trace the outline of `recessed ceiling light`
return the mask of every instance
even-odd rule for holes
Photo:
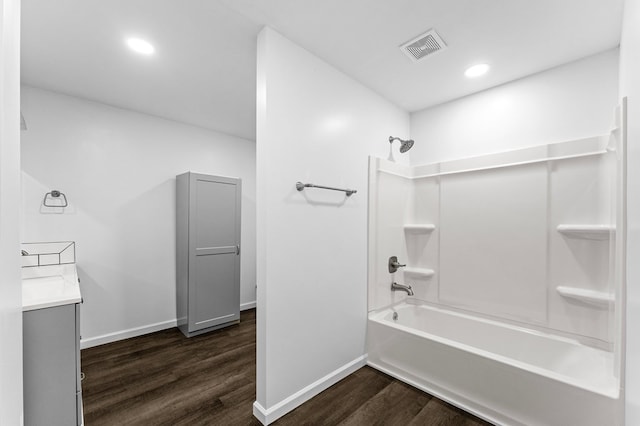
[[[150,43],[145,40],[138,38],[127,38],[126,42],[129,48],[138,53],[146,55],[150,55],[154,53],[155,49]]]
[[[465,71],[465,76],[469,78],[473,78],[481,76],[488,72],[488,71],[490,67],[487,63],[483,63],[481,64],[477,64],[470,67]]]

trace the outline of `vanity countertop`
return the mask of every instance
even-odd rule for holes
[[[75,264],[63,264],[61,265],[53,265],[22,268],[22,290],[23,312],[33,310],[76,303],[80,303],[82,300],[78,278]]]

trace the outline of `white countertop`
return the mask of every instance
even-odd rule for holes
[[[80,303],[82,300],[75,264],[66,264],[62,265],[54,265],[22,268],[22,289],[23,311],[27,311],[75,303]]]

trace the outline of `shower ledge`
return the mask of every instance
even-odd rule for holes
[[[608,307],[613,304],[615,298],[612,293],[598,291],[566,286],[558,286],[556,289],[559,294],[563,297],[576,300],[603,308]]]
[[[435,271],[431,269],[406,267],[404,270],[405,276],[410,276],[416,278],[428,278],[432,277],[435,273]]]
[[[404,227],[405,232],[409,233],[418,234],[424,234],[431,233],[434,229],[435,231],[435,225],[433,224],[405,224]]]
[[[611,225],[593,224],[561,224],[557,226],[557,231],[569,237],[586,239],[597,240],[606,240],[610,238],[611,233],[615,232],[615,227]]]

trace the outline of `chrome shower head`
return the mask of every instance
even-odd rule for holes
[[[411,140],[402,141],[401,143],[400,152],[403,153],[404,153],[411,149],[414,143],[414,140],[413,140],[409,139]]]
[[[408,140],[404,140],[397,137],[390,136],[389,139],[390,144],[391,142],[392,144],[394,140],[399,140],[401,144],[400,149],[400,153],[404,153],[411,149],[414,144],[414,140],[410,139]]]

